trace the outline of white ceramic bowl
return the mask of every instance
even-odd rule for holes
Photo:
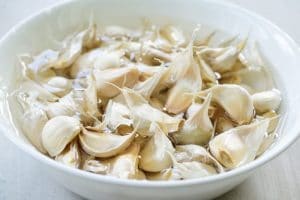
[[[300,123],[296,121],[300,120],[300,108],[299,99],[300,89],[298,85],[300,70],[300,56],[299,49],[293,40],[277,27],[265,19],[240,7],[220,1],[208,0],[153,0],[149,1],[133,0],[129,1],[119,0],[77,0],[63,3],[42,11],[20,23],[4,36],[0,42],[0,86],[8,88],[15,71],[14,67],[17,62],[16,55],[26,52],[34,53],[54,45],[53,41],[60,39],[87,23],[92,13],[96,24],[117,24],[134,26],[139,23],[141,17],[146,17],[159,24],[170,22],[183,26],[201,23],[220,29],[234,35],[238,33],[244,35],[251,31],[250,38],[255,40],[260,44],[263,54],[273,71],[278,87],[284,92],[282,112],[287,114],[284,122],[281,126],[283,131],[278,132],[280,136],[273,147],[256,160],[235,170],[214,176],[200,179],[171,182],[143,182],[117,179],[112,177],[97,175],[70,168],[52,160],[36,151],[23,137],[18,136],[10,123],[5,109],[0,108],[0,124],[1,132],[27,154],[31,155],[34,161],[38,162],[45,173],[57,180],[60,184],[74,192],[90,199],[173,199],[208,199],[216,197],[228,191],[243,181],[257,168],[275,157],[293,143],[299,135]],[[2,96],[0,103],[4,101]]]

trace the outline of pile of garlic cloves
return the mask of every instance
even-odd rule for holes
[[[200,30],[194,31],[190,37],[174,25],[157,26],[148,24],[139,29],[131,29],[119,26],[107,26],[98,30],[96,25],[91,25],[86,29],[67,37],[57,50],[48,49],[35,56],[28,55],[20,57],[22,68],[22,81],[12,95],[22,107],[21,125],[22,131],[33,145],[42,153],[66,165],[93,173],[113,176],[126,179],[151,180],[180,180],[198,178],[225,172],[243,165],[252,161],[266,151],[276,138],[276,128],[279,121],[278,109],[281,102],[281,94],[270,82],[268,74],[263,66],[257,61],[261,60],[257,51],[246,49],[247,42],[236,37],[211,45],[214,33],[200,39],[195,36]]]

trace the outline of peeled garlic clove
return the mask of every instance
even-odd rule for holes
[[[195,93],[200,91],[202,87],[202,82],[200,74],[199,68],[196,63],[192,60],[192,62],[183,76],[183,77],[178,80],[175,85],[169,92],[168,98],[165,105],[166,110],[171,113],[176,114],[186,111],[187,108],[191,105],[193,98],[192,94],[190,93]]]
[[[129,131],[131,127],[133,123],[133,122],[130,118],[130,111],[127,106],[121,103],[111,100],[110,99],[107,105],[106,110],[106,111],[104,115],[104,125],[105,123],[108,127],[114,131],[118,130],[118,129],[124,127],[122,128],[128,127],[128,129]],[[132,131],[131,129],[130,133]]]
[[[207,143],[211,137],[213,132],[213,126],[210,120],[208,115],[208,111],[211,99],[212,94],[209,94],[203,103],[201,107],[186,120],[181,130],[180,130],[172,135],[172,136],[177,144],[198,144],[203,145]]]
[[[102,162],[93,158],[94,157],[91,157],[84,161],[84,163],[82,169],[86,171],[98,174],[107,174],[109,170],[109,163],[106,162]]]
[[[235,122],[239,124],[243,124],[248,123],[252,120],[254,113],[254,109],[253,102],[249,93],[243,88],[237,85],[231,84],[223,84],[221,85],[216,85],[211,88],[206,90],[207,91],[203,91],[203,93],[207,93],[211,92],[212,94],[212,101],[217,103],[218,104],[225,110],[227,115]]]
[[[104,71],[98,70],[94,70],[94,76],[96,80],[96,87],[98,92],[98,96],[106,98],[110,98],[115,96],[119,94],[120,90],[113,85],[115,85],[120,88],[124,86],[127,87],[131,88],[137,81],[139,76],[139,71],[134,67],[126,67],[122,68],[112,69],[102,70]]]
[[[52,64],[56,62],[59,58],[59,51],[55,51],[50,49],[48,49],[38,54],[40,55],[35,56],[30,64],[28,64],[28,68],[34,72],[37,72],[42,70],[46,70],[50,68]]]
[[[114,156],[120,153],[124,150],[130,145],[133,140],[135,136],[135,132],[133,132],[127,135],[122,136],[114,134],[108,133],[101,133],[88,131],[85,129],[83,129],[81,134],[79,135],[80,143],[85,152],[93,156],[103,158]]]
[[[140,154],[141,158],[140,160],[139,167],[145,171],[152,172],[158,172],[167,168],[171,167],[172,163],[172,161],[170,157],[169,152],[174,152],[174,149],[171,142],[167,137],[167,133],[162,130],[157,123],[152,123],[150,127],[150,131],[154,133],[152,137],[146,144],[142,150]]]
[[[153,76],[142,82],[138,82],[133,88],[133,90],[134,90],[140,94],[145,98],[149,100],[154,90],[159,82],[165,71],[165,69],[154,74]]]
[[[75,168],[79,168],[81,161],[80,153],[78,145],[77,140],[76,140],[72,142],[66,147],[63,152],[55,157],[55,160],[64,164],[71,167]]]
[[[168,40],[171,44],[176,46],[180,46],[186,43],[186,39],[182,31],[176,27],[171,25],[167,25],[160,28],[160,35],[161,35]]]
[[[55,77],[48,78],[43,85],[43,87],[47,89],[50,92],[57,96],[61,97],[69,93],[72,88],[72,80],[63,77],[57,76],[53,76]]]
[[[135,144],[132,144],[123,154],[119,155],[112,159],[111,163],[110,161],[111,168],[108,174],[119,178],[128,179],[141,179],[141,172],[138,168],[138,156],[140,149],[139,145]]]
[[[90,71],[91,69],[95,69],[104,70],[110,68],[116,68],[120,67],[121,63],[121,58],[124,54],[124,52],[120,51],[109,51],[102,48],[98,48],[90,51],[80,56],[75,62],[70,69],[70,74],[72,78],[75,78],[82,73]]]
[[[78,119],[72,117],[64,116],[58,116],[49,120],[45,125],[42,132],[42,141],[45,148],[49,154],[53,157],[61,153],[67,145],[71,141],[79,134],[81,128],[80,127],[80,123]]]
[[[58,102],[50,103],[47,105],[45,109],[47,113],[47,115],[50,119],[59,116],[74,116],[76,113],[76,105],[71,96],[72,96],[72,93],[69,93],[69,94],[61,98]]]
[[[263,119],[267,118],[270,119],[268,130],[268,133],[271,133],[275,131],[279,122],[280,115],[279,115],[274,111],[270,111],[268,112],[263,114],[262,117]]]
[[[281,102],[281,96],[280,91],[276,89],[272,89],[272,90],[262,92],[253,94],[252,97],[253,103],[255,108],[258,113],[264,113],[273,110],[277,110]]]
[[[272,78],[268,72],[262,67],[255,66],[255,67],[251,66],[251,67],[244,68],[237,71],[223,73],[220,81],[222,84],[227,83],[235,83],[240,85],[244,87],[252,94],[256,92],[260,92],[272,89],[274,85]],[[234,82],[231,81],[233,80]]]
[[[206,149],[201,146],[197,145],[189,144],[191,145],[178,145],[176,146],[176,150],[174,154],[174,156],[178,163],[179,162],[181,163],[186,162],[190,162],[195,161],[203,163],[214,167],[219,173],[224,171],[224,170],[221,164],[212,156],[210,154]]]
[[[176,163],[173,168],[172,173],[171,179],[174,180],[182,180],[199,178],[212,175],[217,174],[217,172],[215,168],[209,165],[202,163],[193,161],[191,162]]]
[[[169,180],[171,178],[172,174],[172,169],[170,168],[168,169],[166,169],[159,172],[149,173],[146,174],[147,180],[156,181],[165,180]]]
[[[269,120],[263,120],[247,125],[240,126],[229,130],[218,135],[213,138],[209,143],[210,151],[213,155],[221,164],[230,169],[238,167],[247,163],[255,159],[258,150],[263,141],[264,135],[266,134],[269,123]]]
[[[131,116],[133,120],[133,126],[138,129],[138,132],[143,135],[152,135],[152,134],[149,130],[149,128],[152,122],[156,122],[161,125],[165,127],[167,130],[167,132],[173,132],[177,131],[180,127],[182,123],[182,119],[179,119],[172,117],[165,113],[149,105],[147,101],[139,94],[133,90],[126,88],[122,90],[122,93],[125,99],[127,104],[131,111]]]
[[[41,109],[33,106],[34,107],[31,107],[26,111],[22,117],[22,129],[29,140],[40,152],[45,153],[47,152],[43,145],[42,140],[42,134],[43,128],[47,122],[48,118],[44,110]]]
[[[276,132],[273,132],[273,133],[265,135],[265,136],[256,154],[256,156],[259,156],[263,154],[273,143],[276,138],[277,135]]]
[[[58,100],[58,97],[55,95],[51,93],[41,86],[35,82],[31,80],[26,80],[28,81],[23,82],[18,89],[18,91],[25,93],[26,93],[31,97],[38,100],[45,101],[54,102]]]

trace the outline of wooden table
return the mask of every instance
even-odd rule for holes
[[[66,199],[79,200],[81,198],[58,185],[44,176],[32,160],[21,152],[0,134],[0,200],[39,200]],[[276,200],[293,200],[300,199],[300,140],[280,156],[260,169],[251,177],[238,187],[223,196],[218,198],[218,200],[261,200],[265,199]],[[268,18],[278,25],[300,43],[300,0],[230,0],[233,2],[239,4]],[[12,26],[25,17],[37,11],[46,6],[57,2],[57,0],[26,0],[22,1],[18,0],[0,0],[0,36],[4,34]]]

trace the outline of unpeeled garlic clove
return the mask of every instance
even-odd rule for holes
[[[171,167],[172,163],[172,161],[170,157],[169,152],[174,152],[174,149],[171,142],[167,137],[167,133],[162,130],[157,123],[152,123],[150,127],[150,131],[154,133],[152,137],[145,145],[140,154],[141,158],[140,160],[139,167],[145,171],[150,172],[158,172],[167,168]]]
[[[68,144],[79,134],[81,128],[80,127],[80,123],[78,119],[72,117],[64,116],[58,116],[49,120],[45,125],[42,132],[42,141],[45,148],[49,154],[49,155],[53,157],[56,156],[62,152],[67,145]]]
[[[96,87],[98,92],[98,96],[106,98],[111,98],[119,94],[120,90],[116,87],[122,88],[123,86],[131,88],[137,82],[139,75],[139,71],[134,67],[123,67],[125,68],[112,69],[102,70],[104,71],[98,70],[94,70],[94,76],[96,80]]]
[[[220,173],[224,171],[223,167],[222,166],[204,147],[197,145],[190,144],[188,145],[178,145],[176,146],[176,150],[174,154],[174,156],[177,162],[181,163],[186,162],[190,162],[194,161],[199,162],[212,166]]]
[[[209,147],[210,151],[215,158],[224,166],[231,169],[238,167],[247,163],[255,159],[257,153],[259,148],[263,141],[264,135],[266,134],[269,123],[269,120],[263,120],[247,125],[240,126],[229,130],[218,135],[213,138],[209,143]]]
[[[122,91],[122,95],[123,95],[126,102],[131,111],[131,116],[133,120],[133,125],[135,129],[136,127],[139,133],[139,134],[146,135],[152,135],[152,134],[149,130],[149,128],[152,122],[155,122],[165,127],[166,128],[168,133],[177,131],[181,126],[182,122],[182,119],[179,119],[172,117],[165,113],[149,105],[147,101],[139,94],[133,90],[132,89],[124,88]]]
[[[206,94],[211,92],[212,94],[212,101],[217,103],[218,104],[225,110],[227,115],[235,122],[238,124],[243,124],[248,123],[252,120],[254,113],[254,109],[253,102],[249,93],[243,88],[237,85],[231,84],[223,84],[221,85],[216,85],[211,88],[210,88],[205,91],[201,91],[200,94]]]
[[[116,68],[120,67],[121,63],[121,58],[124,54],[124,52],[122,51],[110,51],[103,48],[99,48],[92,50],[80,56],[75,62],[70,69],[70,74],[72,78],[75,78],[79,76],[79,75],[89,71],[92,69],[96,69],[103,70],[110,68]]]
[[[81,162],[81,158],[79,149],[78,144],[76,139],[75,141],[71,142],[64,150],[64,151],[55,157],[55,160],[64,164],[71,167],[75,168],[79,168]]]
[[[93,156],[103,158],[114,156],[120,153],[126,149],[131,143],[133,140],[135,136],[135,132],[134,131],[131,133],[127,135],[122,136],[110,133],[100,133],[96,132],[88,131],[85,129],[83,129],[81,134],[79,135],[80,143],[85,152]]]
[[[177,132],[172,135],[172,136],[177,144],[197,144],[204,145],[208,142],[212,135],[214,129],[211,121],[208,115],[208,111],[211,100],[212,95],[210,94],[209,94],[199,109],[188,118],[185,122],[182,128]]]
[[[262,92],[253,94],[252,97],[253,103],[255,108],[258,113],[264,113],[273,110],[277,110],[281,102],[281,96],[280,91],[276,89],[272,89],[272,90]]]
[[[42,139],[42,134],[43,128],[47,122],[48,118],[44,110],[34,106],[31,107],[25,111],[24,115],[22,117],[22,129],[29,140],[40,152],[45,153],[47,152],[43,144]]]

